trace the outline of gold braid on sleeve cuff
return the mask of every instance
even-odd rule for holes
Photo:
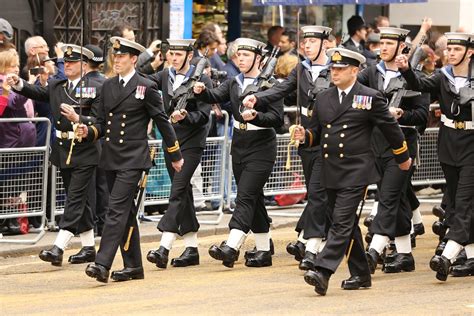
[[[313,142],[313,135],[311,131],[309,130],[307,130],[309,137],[309,139],[308,146],[311,147]]]
[[[98,138],[99,134],[97,128],[94,126],[90,126],[92,130],[94,133],[94,137],[93,141],[96,141]]]
[[[403,143],[402,147],[401,147],[397,149],[393,149],[392,151],[394,155],[399,155],[407,151],[408,150],[406,141],[403,141]]]
[[[171,147],[167,148],[168,153],[172,153],[178,151],[180,147],[179,148],[179,144],[178,141],[175,141],[175,145]]]

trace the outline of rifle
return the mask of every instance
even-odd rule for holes
[[[248,85],[240,97],[240,100],[243,100],[246,96],[254,94],[263,89],[267,89],[272,87],[274,85],[270,81],[273,75],[274,70],[277,62],[277,55],[279,52],[279,47],[274,47],[263,69],[259,75],[256,80],[257,82],[253,84]]]
[[[200,81],[207,64],[208,64],[207,56],[208,54],[208,50],[205,51],[204,57],[200,59],[196,66],[196,69],[193,74],[188,80],[185,85],[180,86],[174,93],[174,96],[172,100],[172,104],[175,104],[174,109],[175,111],[179,111],[181,112],[185,110],[188,103],[194,96],[193,89],[196,82]]]
[[[394,91],[391,98],[389,103],[389,107],[392,107],[399,108],[401,104],[402,99],[405,98],[409,98],[416,97],[421,95],[421,92],[409,90],[405,89],[405,85],[403,81],[399,80],[398,80],[395,86],[391,91]]]
[[[420,61],[427,57],[426,53],[424,51],[421,47],[425,42],[426,40],[426,35],[423,35],[419,43],[418,44],[415,48],[409,59],[409,63],[411,67],[411,68],[416,70],[421,71],[423,66],[419,65]]]
[[[128,218],[127,225],[129,228],[129,232],[126,240],[123,247],[124,251],[128,251],[130,245],[130,241],[133,233],[136,216],[137,214],[144,196],[147,180],[149,173],[149,169],[142,171],[141,178],[137,186],[136,192],[134,200],[135,200],[132,211]],[[150,156],[153,166],[155,166],[154,160],[156,153],[156,148],[152,147],[150,150]]]

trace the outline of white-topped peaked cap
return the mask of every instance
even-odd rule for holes
[[[237,50],[248,50],[254,52],[258,54],[263,55],[264,48],[267,46],[265,43],[252,39],[248,38],[239,38],[235,41],[237,46]]]
[[[305,26],[301,27],[301,31],[303,32],[303,37],[306,38],[312,37],[326,39],[328,38],[332,30],[332,28],[316,25],[307,25],[309,26]]]
[[[410,30],[406,29],[391,27],[379,27],[380,33],[380,39],[390,39],[400,41],[405,41],[406,38]]]
[[[343,48],[332,48],[327,50],[326,54],[330,59],[330,67],[346,67],[350,65],[358,67],[362,64],[366,62],[366,58],[362,54]]]
[[[469,46],[474,47],[474,34],[472,33],[471,33],[450,32],[444,34],[447,38],[447,44],[450,45],[458,45]]]
[[[94,56],[93,52],[86,48],[82,47],[82,59],[81,56],[81,46],[76,45],[72,44],[64,44],[61,48],[61,49],[64,53],[64,61],[80,61],[81,59],[85,61],[91,60]]]
[[[169,45],[169,49],[172,50],[178,50],[191,51],[193,50],[193,46],[196,40],[194,39],[167,39],[167,41]]]
[[[113,53],[114,54],[126,54],[139,55],[147,49],[138,43],[131,41],[121,37],[115,37],[117,36],[109,38],[111,43],[112,43]]]

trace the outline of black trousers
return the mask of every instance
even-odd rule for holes
[[[326,189],[328,197],[328,206],[332,216],[332,223],[329,229],[326,245],[316,258],[315,266],[327,269],[334,273],[346,254],[352,237],[354,241],[349,257],[348,264],[351,275],[370,275],[369,269],[357,217],[358,209],[359,204],[363,198],[366,186],[358,186],[341,189]]]
[[[443,163],[441,163],[442,168],[445,176],[448,199],[453,208],[450,212],[448,221],[449,225],[449,230],[446,235],[446,239],[455,241],[463,246],[474,242],[474,227],[472,226],[474,213],[474,166],[454,166]]]
[[[76,235],[92,229],[94,226],[93,214],[88,197],[89,189],[90,185],[96,166],[84,166],[72,168],[64,168],[60,169],[61,176],[62,176],[67,197],[64,212],[59,223],[59,228],[70,232]]]
[[[410,170],[406,171],[401,170],[393,157],[378,157],[376,160],[376,166],[382,177],[377,184],[379,201],[377,213],[370,228],[371,233],[387,236],[391,239],[396,237],[403,236],[410,234],[411,226],[412,210],[406,194],[407,187],[409,183]]]
[[[203,152],[203,148],[190,148],[181,151],[184,159],[184,163],[181,171],[177,174],[172,167],[170,155],[165,152],[165,159],[168,171],[172,182],[168,209],[161,219],[157,227],[161,232],[172,232],[181,235],[191,232],[197,232],[200,226],[196,217],[192,186],[190,182],[195,171],[201,160]]]
[[[138,183],[142,174],[142,170],[117,170],[113,171],[106,171],[107,181],[110,195],[109,198],[108,211],[106,215],[105,223],[99,248],[95,262],[104,266],[109,269],[112,265],[117,250],[120,246],[125,267],[140,267],[142,264],[139,233],[136,219],[134,199]],[[128,252],[123,248],[124,244],[127,239],[130,232],[132,232]],[[133,230],[130,229],[130,223]]]
[[[229,229],[237,229],[247,233],[251,230],[253,233],[265,233],[269,232],[270,225],[271,221],[269,217],[265,206],[264,199],[263,188],[269,177],[273,169],[274,161],[256,160],[237,162],[232,161],[233,171],[237,186],[237,196],[235,200],[236,207],[229,223]]]
[[[416,171],[416,167],[414,165],[410,170],[406,193],[405,193],[412,211],[416,210],[420,205],[420,203],[417,197],[413,186],[411,183],[412,178],[415,171]]]
[[[305,182],[307,190],[307,204],[298,222],[295,230],[299,233],[304,230],[304,239],[326,237],[329,226],[327,223],[327,216],[328,212],[327,207],[327,197],[326,190],[321,185],[321,180],[322,158],[320,150],[310,150],[300,149],[299,154],[302,160],[303,170],[305,177]]]

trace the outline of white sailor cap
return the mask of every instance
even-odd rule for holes
[[[380,39],[389,39],[404,42],[410,30],[406,29],[391,27],[379,27],[380,33]]]
[[[193,46],[196,40],[194,39],[167,39],[167,41],[169,45],[169,49],[172,50],[178,50],[189,51],[193,51]]]
[[[263,55],[264,49],[266,46],[266,44],[262,42],[253,39],[247,38],[239,38],[235,41],[237,46],[237,50],[246,50],[254,52],[258,54]]]
[[[366,58],[362,55],[354,51],[343,48],[332,48],[327,50],[326,54],[330,59],[330,67],[347,67],[350,65],[358,67],[362,64],[366,62]]]
[[[146,50],[143,46],[135,42],[126,39],[121,37],[117,37],[115,36],[110,38],[110,42],[112,43],[113,53],[114,54],[126,54],[139,55]]]
[[[308,25],[310,26],[305,26],[301,27],[301,29],[303,33],[303,37],[306,38],[312,37],[315,38],[327,39],[329,36],[332,30],[332,28],[316,25]]]
[[[472,33],[471,33],[450,32],[444,34],[447,38],[447,45],[458,45],[474,47],[474,34]]]
[[[61,48],[61,49],[64,53],[64,61],[78,61],[82,60],[87,61],[93,58],[95,56],[94,55],[89,49],[82,47],[82,59],[81,56],[81,46],[76,45],[72,44],[64,44]]]

